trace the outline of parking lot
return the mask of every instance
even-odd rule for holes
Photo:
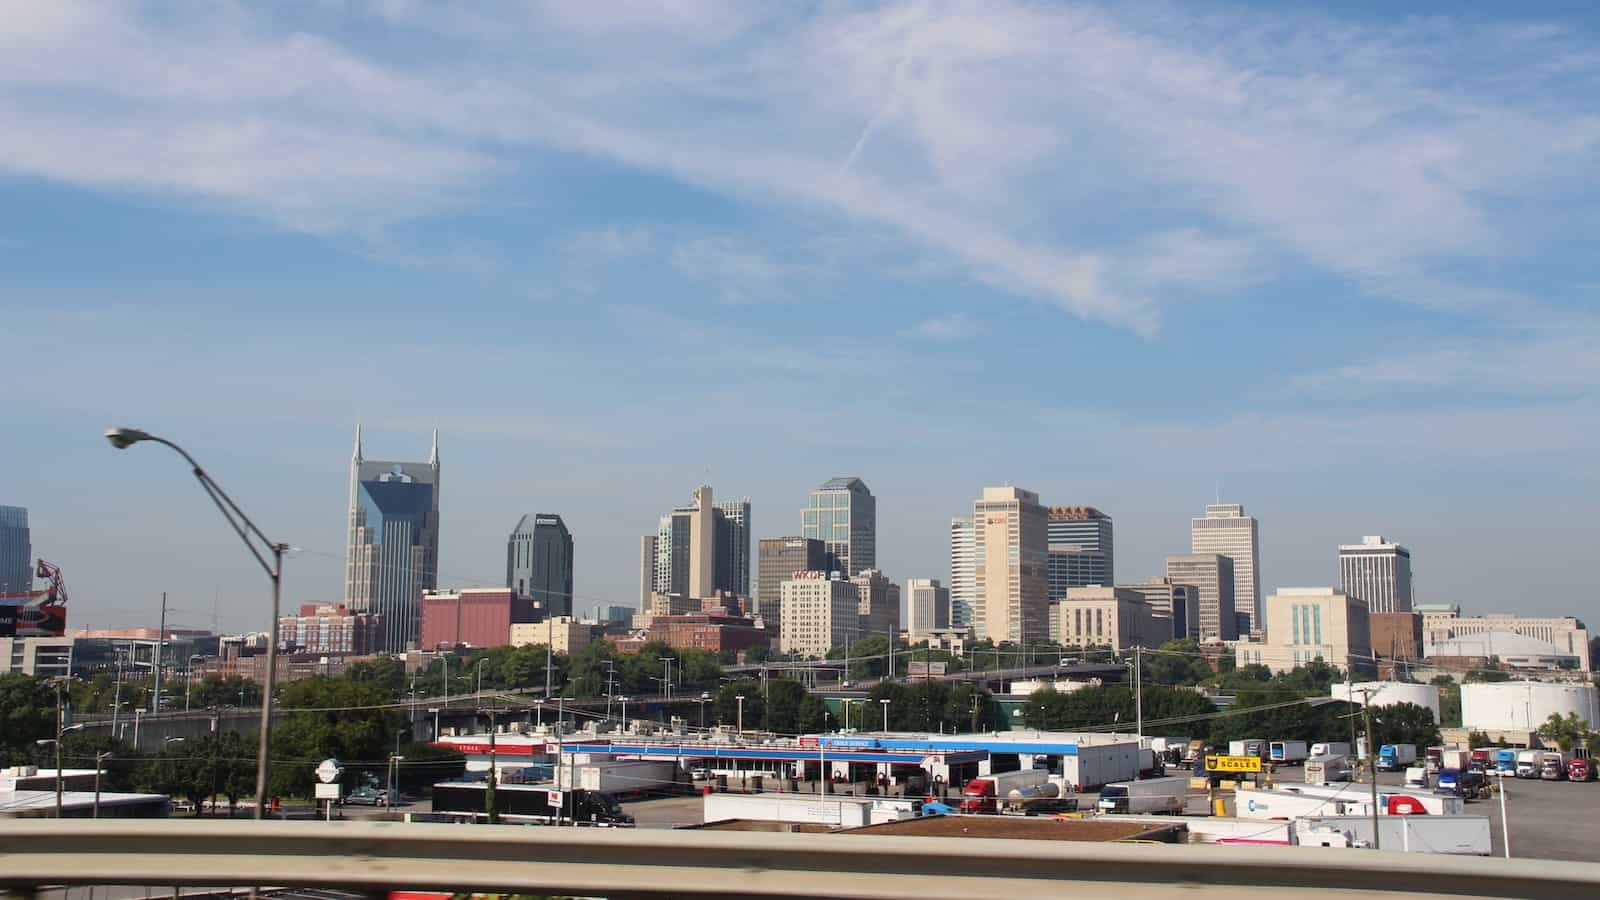
[[[1596,836],[1595,823],[1600,821],[1600,782],[1580,783],[1509,779],[1506,810],[1511,832],[1513,857],[1600,862],[1600,837]],[[638,801],[625,804],[625,809],[635,816],[639,827],[670,828],[702,822],[703,801],[699,795]],[[1495,856],[1502,855],[1504,846],[1498,798],[1467,802],[1466,814],[1488,816]],[[1189,813],[1204,814],[1206,805],[1203,792],[1191,793]],[[1301,781],[1301,769],[1291,768],[1276,773],[1280,784]],[[1379,773],[1380,785],[1399,786],[1404,778],[1399,773]],[[1094,794],[1082,797],[1083,807],[1093,807]],[[1353,785],[1351,790],[1366,790],[1366,785]]]

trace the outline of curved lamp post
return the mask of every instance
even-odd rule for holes
[[[116,449],[125,449],[139,442],[155,442],[173,449],[191,466],[192,473],[225,518],[266,572],[271,582],[271,619],[268,631],[268,649],[259,734],[255,819],[265,819],[269,763],[269,750],[272,705],[275,691],[282,561],[290,546],[269,540],[210,476],[200,466],[188,452],[169,440],[133,428],[110,428],[105,433],[105,437]]]

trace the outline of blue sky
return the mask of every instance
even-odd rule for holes
[[[1015,482],[1056,503],[1092,503],[1117,518],[1120,579],[1158,575],[1165,554],[1186,551],[1188,521],[1217,491],[1261,518],[1264,586],[1331,584],[1337,544],[1381,532],[1413,548],[1420,601],[1592,616],[1600,277],[1600,59],[1595,22],[1580,4],[1390,16],[1384,4],[1347,5],[1337,18],[1306,4],[671,4],[439,5],[398,1],[272,4],[9,4],[0,16],[0,332],[14,355],[0,404],[6,478],[0,500],[31,508],[37,552],[66,569],[78,625],[149,621],[164,589],[189,624],[260,627],[262,580],[177,460],[148,447],[115,454],[98,435],[109,424],[142,426],[184,443],[277,539],[295,544],[285,603],[339,599],[350,432],[361,420],[370,457],[423,458],[438,426],[444,467],[442,582],[491,585],[503,577],[503,538],[524,511],[561,512],[575,532],[579,605],[634,600],[637,538],[699,481],[752,499],[758,536],[794,533],[808,487],[836,474],[860,474],[880,498],[880,561],[892,578],[948,576],[947,524],[984,484]]]

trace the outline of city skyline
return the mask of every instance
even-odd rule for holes
[[[943,583],[950,577],[950,532],[947,526],[940,530],[933,543],[937,544],[936,555],[931,565],[893,576],[894,582],[902,587],[912,578],[934,578]],[[504,576],[500,576],[498,581],[482,572],[467,573],[468,566],[452,566],[447,558],[440,563],[437,589],[453,589],[503,586]],[[632,606],[638,598],[638,586],[636,582],[615,594],[587,593],[576,584],[573,592],[575,610],[579,613],[598,605]],[[1337,589],[1341,586],[1341,567],[1338,560],[1320,580],[1314,576],[1268,585],[1263,581],[1262,594],[1266,595],[1284,587],[1325,586]],[[1147,572],[1141,570],[1120,581],[1118,585],[1162,577],[1166,574],[1167,556],[1183,555],[1178,551],[1161,555],[1153,569]],[[339,604],[347,601],[337,596],[322,597],[312,590],[308,593],[292,595],[296,604]],[[93,619],[95,627],[111,627],[144,624],[139,612],[130,610],[134,614],[125,618]],[[296,549],[305,553],[304,562],[317,569],[325,569],[328,553],[319,547],[301,548]],[[1467,615],[1500,613],[1514,611],[1510,604],[1478,606],[1468,602],[1462,604]],[[638,535],[633,535],[632,555],[625,549],[617,551],[619,556],[628,555],[632,566],[619,583],[628,581],[626,575],[637,572]],[[1553,616],[1572,615],[1582,618],[1586,615],[1580,610],[1573,610],[1569,604],[1565,606],[1554,605],[1545,614]],[[239,617],[239,626],[231,630],[261,630],[252,624],[247,609]],[[720,512],[730,503],[750,504],[750,497],[744,497],[737,501],[719,501],[713,505]],[[500,566],[505,566],[505,531],[500,531],[499,536]],[[230,621],[229,610],[224,606],[218,610],[219,620],[224,623]],[[773,539],[756,532],[751,538],[751,543]],[[449,521],[448,503],[444,505],[439,517],[441,521]],[[81,620],[69,618],[69,628],[84,627]],[[75,596],[73,610],[82,610],[85,604]],[[209,608],[206,615],[194,617],[193,622],[209,621]],[[1150,555],[1150,548],[1141,548],[1143,552],[1136,554],[1141,559]],[[1459,603],[1454,600],[1442,600],[1427,601],[1419,599],[1418,603],[1433,602]],[[482,556],[481,548],[473,547],[471,555]],[[1337,551],[1341,545],[1335,544],[1321,549]],[[437,436],[431,458],[437,460]],[[393,462],[382,462],[383,467],[393,467]],[[372,461],[362,459],[361,464],[371,465]],[[808,496],[812,489],[806,489],[801,496]],[[755,554],[751,553],[751,564],[756,563]],[[356,471],[353,467],[347,471],[351,476]],[[406,465],[414,466],[427,464],[411,463]],[[1045,497],[1041,502],[1048,503],[1049,498]],[[720,571],[716,578],[724,577]],[[970,515],[960,518],[971,519]]]
[[[286,564],[286,603],[336,602],[345,539],[338,494],[351,421],[392,447],[436,427],[447,436],[453,478],[440,529],[447,582],[499,584],[505,527],[527,509],[560,512],[583,547],[578,608],[636,597],[638,536],[697,482],[736,488],[759,508],[750,539],[786,535],[809,489],[834,474],[858,473],[879,499],[877,566],[897,578],[948,577],[948,525],[980,486],[1012,482],[1116,517],[1117,581],[1143,581],[1188,545],[1185,524],[1218,490],[1262,521],[1260,588],[1339,584],[1333,548],[1363,534],[1395,534],[1423,560],[1415,601],[1596,617],[1580,581],[1593,531],[1581,511],[1600,503],[1600,401],[1591,216],[1600,186],[1600,66],[1593,17],[1502,6],[1398,16],[1389,7],[1172,6],[993,3],[981,7],[887,1],[880,5],[646,7],[621,17],[555,4],[485,23],[474,9],[408,4],[312,4],[284,14],[256,7],[12,4],[0,56],[0,103],[13,127],[0,148],[0,327],[15,347],[50,348],[50,365],[14,367],[0,412],[8,436],[6,504],[29,507],[34,554],[64,566],[77,623],[146,622],[164,589],[189,621],[263,627],[256,573],[175,462],[107,455],[105,427],[135,425],[182,442],[292,554]],[[1525,566],[1511,588],[1478,577],[1484,508],[1519,516],[1509,549]]]

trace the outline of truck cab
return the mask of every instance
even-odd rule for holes
[[[996,785],[992,778],[981,777],[970,780],[965,787],[958,808],[961,814],[993,814],[998,813]]]
[[[1539,768],[1541,761],[1539,751],[1525,750],[1516,753],[1515,774],[1517,778],[1531,779],[1539,777]]]
[[[1584,782],[1596,780],[1596,771],[1592,760],[1586,758],[1578,757],[1568,761],[1568,779],[1572,781]]]
[[[1555,752],[1546,752],[1541,754],[1539,776],[1543,780],[1565,780],[1568,776],[1568,761],[1563,753]]]
[[[1515,776],[1517,760],[1515,750],[1507,749],[1499,749],[1494,752],[1494,772],[1500,776]]]

